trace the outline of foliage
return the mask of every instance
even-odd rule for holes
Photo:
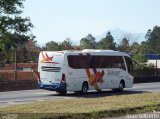
[[[146,59],[145,55],[138,53],[137,55],[136,53],[133,57],[134,60],[140,64],[142,64],[143,62],[143,64],[147,62],[147,57]]]
[[[134,65],[134,76],[146,76],[153,75],[151,76],[155,75],[155,69],[153,64],[147,64],[147,58],[142,54],[139,53],[135,55],[134,54],[133,59],[138,63]]]
[[[51,42],[47,42],[43,48],[42,47],[43,50],[52,51],[58,51],[59,50],[59,46],[57,42],[53,41],[49,41]]]
[[[72,46],[72,41],[68,38],[62,42],[58,43],[54,41],[47,42],[43,48],[42,47],[43,50],[52,51],[57,51],[66,50],[70,50],[74,49],[73,44]]]
[[[125,52],[129,52],[130,50],[129,41],[125,36],[120,43],[118,47],[119,51]]]
[[[148,65],[138,65],[135,67],[134,68],[134,76],[154,76],[156,71],[156,68],[155,70],[154,65],[150,64]]]
[[[96,47],[96,42],[94,37],[90,34],[89,33],[86,37],[81,39],[80,41],[80,45],[81,49],[95,49]]]
[[[25,47],[27,51],[30,52],[40,52],[41,48],[37,45],[37,41],[36,41],[32,39],[29,39],[31,40],[27,40],[29,41],[24,44],[24,49]]]
[[[34,38],[32,34],[29,34],[30,31],[33,26],[29,18],[23,18],[20,16],[22,12],[23,5],[23,1],[25,0],[0,0],[0,51],[8,51],[13,49],[11,48],[15,48],[19,45],[23,45],[29,39],[30,39]]]
[[[15,58],[14,56],[15,52],[20,52],[21,56],[17,55],[17,62],[27,62],[31,61],[28,59],[33,59],[35,58],[31,58],[28,54],[28,52],[35,52],[39,51],[39,47],[36,45],[36,41],[34,41],[35,36],[31,33],[31,29],[33,28],[33,24],[30,22],[30,18],[26,17],[21,17],[21,15],[23,7],[23,2],[26,0],[0,0],[0,52],[3,52],[6,60],[3,61],[2,65],[4,65],[7,63],[13,63]]]
[[[140,48],[139,53],[144,54],[146,54],[152,52],[154,51],[148,47],[150,47],[146,41],[143,41],[140,46]]]
[[[136,73],[136,70],[143,70],[147,65],[146,66],[147,59],[143,54],[137,53],[139,54],[135,54],[133,57],[133,60],[136,61],[136,64],[134,64],[134,70]]]
[[[139,53],[141,45],[137,42],[133,42],[131,46],[130,47],[130,54],[135,54]]]
[[[59,50],[72,50],[73,49],[72,42],[70,38],[66,38],[66,40],[62,41],[64,42],[59,43]]]
[[[149,53],[153,53],[151,54],[156,53],[160,53],[160,27],[156,26],[152,29],[154,30],[149,29],[146,34],[145,39],[146,37],[146,41],[144,43],[143,41],[143,46],[146,45],[144,46],[148,48],[144,49],[147,50],[144,52]]]
[[[98,43],[98,44],[97,48],[100,49],[113,50],[115,50],[116,46],[116,42],[115,44],[114,39],[112,35],[111,36],[111,32],[108,32],[105,38],[102,38]]]

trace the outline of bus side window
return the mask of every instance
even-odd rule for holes
[[[79,56],[73,55],[69,55],[68,58],[68,63],[69,67],[76,69],[80,68],[79,67]]]

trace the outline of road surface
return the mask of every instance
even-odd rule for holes
[[[68,99],[72,99],[80,97],[88,98],[105,97],[103,96],[114,95],[131,94],[137,93],[152,92],[160,92],[160,82],[155,82],[157,83],[150,83],[134,84],[133,88],[127,89],[124,90],[126,91],[119,93],[120,92],[115,92],[110,90],[106,90],[101,92],[97,92],[93,91],[88,93],[88,94],[84,96],[76,94],[71,92],[67,93],[67,95],[63,96],[56,94],[56,92],[52,91],[48,91],[39,89],[33,90],[13,91],[4,92],[0,92],[0,107],[5,106],[7,106],[17,104],[31,103],[32,102],[48,100],[53,100],[62,99],[60,100]]]

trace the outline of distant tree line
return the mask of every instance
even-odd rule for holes
[[[98,41],[91,35],[93,34],[88,34],[86,37],[82,38],[81,37],[80,44],[78,45],[73,45],[72,41],[68,38],[62,42],[59,42],[51,41],[47,43],[46,43],[44,47],[42,47],[42,50],[49,50],[53,51],[64,50],[74,50],[93,49],[97,49],[114,50],[124,52],[134,55],[134,58],[137,62],[142,63],[146,62],[147,60],[144,56],[144,54],[159,54],[160,52],[160,27],[158,26],[154,26],[153,29],[149,29],[146,33],[145,37],[145,41],[140,42],[142,43],[135,42],[131,42],[131,40],[134,41],[134,39],[131,39],[132,35],[131,34],[127,34],[121,39],[120,40],[118,44],[115,41],[110,31],[106,33],[106,36]],[[136,39],[135,40],[136,42]]]
[[[138,53],[145,54],[149,53],[150,54],[160,53],[160,27],[156,26],[151,30],[150,28],[147,32],[145,36],[145,41],[141,42],[142,43],[134,42],[131,43],[131,35],[129,38],[127,35],[122,38],[118,44],[115,42],[113,37],[110,31],[108,32],[107,32],[106,36],[98,41],[91,35],[93,34],[88,34],[86,37],[82,38],[81,37],[80,44],[78,45],[73,45],[73,44],[70,38],[65,38],[67,39],[62,42],[58,42],[60,43],[53,41],[47,42],[43,48],[42,46],[42,50],[49,50],[53,51],[62,50],[71,50],[76,49],[74,50],[91,49],[98,49],[115,50],[125,52],[131,54],[136,54]]]

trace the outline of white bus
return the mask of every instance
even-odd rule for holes
[[[44,51],[40,52],[39,59],[38,67],[38,71],[40,75],[39,82],[39,87],[43,89],[56,91],[59,93],[64,94],[68,91],[81,92],[82,94],[86,94],[88,90],[95,90],[100,91],[103,89],[111,89],[116,90],[123,91],[124,88],[130,88],[134,85],[133,84],[134,77],[132,76],[133,72],[133,66],[132,61],[129,55],[125,53],[120,52],[111,50],[98,50],[84,49],[86,50],[78,51]]]

